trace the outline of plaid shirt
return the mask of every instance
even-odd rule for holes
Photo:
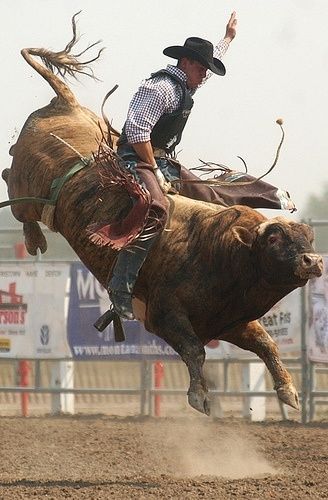
[[[125,130],[127,137],[128,143],[137,143],[150,141],[150,135],[153,128],[159,119],[163,114],[170,113],[177,110],[180,106],[182,94],[182,88],[167,75],[160,75],[153,78],[144,80],[133,97],[130,104],[125,125]],[[229,43],[222,39],[215,48],[213,54],[216,58],[221,60],[229,47]],[[182,81],[186,82],[186,74],[176,66],[172,65],[168,65],[166,69],[171,73],[179,77]],[[213,73],[207,70],[207,74],[201,85],[195,89],[188,90],[191,95],[211,77]]]

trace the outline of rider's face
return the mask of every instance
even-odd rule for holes
[[[207,68],[198,61],[186,58],[182,58],[180,62],[179,67],[184,71],[187,76],[187,88],[193,89],[199,86],[202,82],[206,75]]]

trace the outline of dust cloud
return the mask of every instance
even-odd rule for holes
[[[150,449],[155,442],[161,442],[161,446],[157,448],[155,461],[158,471],[180,477],[212,476],[233,479],[262,477],[266,475],[273,475],[279,472],[268,462],[259,448],[260,443],[247,433],[247,424],[237,424],[235,429],[228,428],[220,423],[208,425],[202,420],[191,420],[176,422],[157,422],[161,424],[148,429],[147,436],[144,436]]]

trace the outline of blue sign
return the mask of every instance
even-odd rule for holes
[[[110,303],[107,292],[84,265],[77,262],[71,264],[70,273],[70,293],[67,326],[67,337],[73,359],[136,359],[163,359],[178,358],[177,354],[166,342],[146,331],[141,323],[137,321],[123,321],[126,339],[124,342],[117,343],[114,339],[113,326],[111,325],[102,332],[98,332],[93,325],[98,318],[110,307]]]

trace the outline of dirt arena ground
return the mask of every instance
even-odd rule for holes
[[[307,499],[328,498],[328,439],[328,422],[313,423],[305,426],[295,422],[281,422],[251,423],[229,419],[210,419],[206,417],[184,418],[164,418],[110,417],[102,415],[82,415],[71,417],[0,417],[1,445],[0,450],[0,498],[4,500],[13,499],[84,499],[88,500],[109,499],[221,499]]]

